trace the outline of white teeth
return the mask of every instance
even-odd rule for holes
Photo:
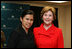
[[[51,20],[47,20],[45,21],[49,21]]]
[[[25,25],[29,25],[31,24],[27,24]]]
[[[29,26],[31,24],[26,24]]]

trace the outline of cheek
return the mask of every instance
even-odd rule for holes
[[[27,21],[26,20],[22,20],[22,24],[25,25]]]
[[[33,21],[31,21],[31,24],[33,24]]]
[[[47,18],[45,16],[42,17],[43,21]]]
[[[53,21],[54,20],[52,16],[51,18],[49,19]]]

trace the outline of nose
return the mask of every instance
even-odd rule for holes
[[[49,17],[50,16],[45,17],[48,19]]]
[[[30,21],[29,19],[28,23],[32,22]]]

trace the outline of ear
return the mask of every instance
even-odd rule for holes
[[[53,20],[54,22],[54,17]]]
[[[22,22],[22,17],[20,17],[20,21]]]
[[[43,20],[43,17],[40,19]]]

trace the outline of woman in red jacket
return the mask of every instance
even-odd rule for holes
[[[63,39],[62,30],[61,29],[54,26],[53,21],[56,19],[55,14],[55,8],[47,6],[43,8],[41,12],[41,17],[43,21],[43,23],[39,26],[41,27],[38,27],[34,28],[34,32],[33,32],[35,37],[35,41],[37,45],[38,48],[64,48],[64,43]]]

